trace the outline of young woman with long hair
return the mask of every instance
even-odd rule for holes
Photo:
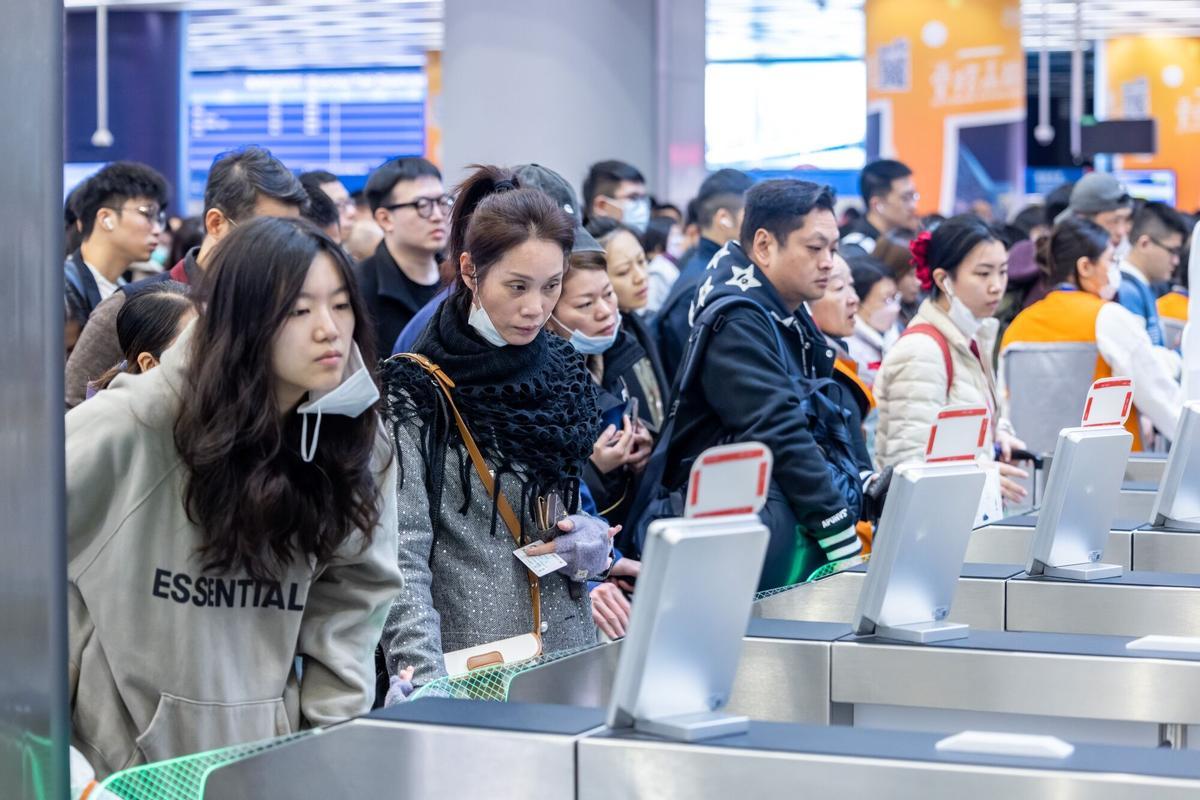
[[[136,764],[281,735],[309,726],[331,723],[369,710],[374,690],[373,650],[401,579],[396,565],[395,460],[375,412],[374,350],[348,259],[329,237],[302,221],[261,217],[238,228],[214,251],[200,298],[204,310],[149,373],[117,376],[110,386],[66,416],[70,664],[73,741],[101,775]]]

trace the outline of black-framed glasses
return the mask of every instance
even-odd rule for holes
[[[445,194],[438,197],[420,197],[413,201],[383,206],[387,210],[392,211],[397,209],[410,207],[415,209],[418,216],[424,219],[431,219],[435,206],[444,214],[449,214],[455,201],[452,196]]]
[[[143,216],[147,221],[161,229],[165,229],[167,222],[167,215],[166,211],[153,204],[151,205],[143,205],[131,207],[132,210]],[[111,209],[119,213],[127,209],[124,207],[114,207]]]
[[[1151,242],[1165,251],[1173,257],[1183,259],[1185,247],[1181,245],[1179,248],[1172,248],[1152,236],[1146,236]]]

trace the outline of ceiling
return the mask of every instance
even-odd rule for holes
[[[107,0],[109,7],[185,9],[191,12],[187,56],[192,69],[271,69],[405,66],[420,63],[425,51],[443,46],[443,0],[159,0]],[[863,0],[707,0],[709,59],[722,61],[846,57],[861,58],[864,49]],[[1084,40],[1131,34],[1200,36],[1200,0],[1082,0]],[[1043,6],[1047,15],[1048,45],[1053,49],[1069,49],[1073,40],[1075,3],[1071,0],[1022,0],[1025,47],[1035,48],[1041,45]],[[64,0],[67,8],[94,8],[98,0]]]

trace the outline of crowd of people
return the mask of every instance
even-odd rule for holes
[[[1111,176],[1096,172],[997,225],[985,203],[954,217],[918,216],[917,177],[900,161],[874,161],[861,172],[861,208],[840,203],[829,188],[797,179],[758,180],[732,168],[711,173],[684,210],[654,199],[636,166],[608,160],[592,165],[578,192],[545,165],[475,166],[462,184],[448,188],[438,167],[422,158],[394,158],[374,171],[357,197],[329,172],[294,173],[266,150],[252,145],[218,157],[208,176],[200,218],[168,220],[169,184],[148,165],[114,162],[72,190],[65,207],[65,377],[71,684],[74,744],[102,775],[141,763],[330,723],[409,696],[415,688],[470,669],[621,637],[629,622],[647,524],[679,513],[692,463],[711,445],[755,440],[771,447],[775,464],[762,517],[771,534],[760,589],[788,586],[870,549],[894,468],[922,459],[935,414],[946,404],[986,405],[991,415],[982,458],[993,477],[982,506],[996,511],[1026,498],[1029,453],[1012,421],[1001,362],[1008,349],[1031,343],[1089,342],[1097,351],[1094,377],[1129,375],[1136,381],[1130,428],[1142,448],[1169,441],[1182,405],[1177,323],[1187,318],[1185,252],[1193,220],[1164,204],[1135,202]],[[544,573],[529,558],[552,554],[558,568]]]

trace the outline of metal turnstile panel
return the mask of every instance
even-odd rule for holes
[[[831,724],[830,685],[830,642],[745,638],[741,659],[728,706],[725,710],[730,713],[744,715],[755,720]]]
[[[770,596],[755,604],[754,615],[766,618],[851,624],[866,576],[866,572],[844,572]],[[948,621],[967,624],[976,629],[1003,630],[1005,619],[1004,579],[964,578],[959,579],[953,606]]]
[[[1155,484],[1159,483],[1165,471],[1167,460],[1164,454],[1132,454],[1126,465],[1124,480],[1128,482]]]
[[[1157,491],[1145,489],[1138,490],[1121,490],[1115,513],[1117,518],[1149,521],[1152,513]]]
[[[965,647],[908,646],[878,642],[838,642],[833,645],[831,696],[834,703],[883,705],[1138,722],[1200,724],[1200,661],[1057,654],[1022,651],[976,650]]]
[[[566,800],[575,799],[575,748],[578,737],[360,719],[283,746],[262,756],[230,764],[214,771],[206,780],[204,800],[293,800],[297,798],[393,798],[498,796],[551,798]]]
[[[965,561],[975,563],[1015,563],[1026,564],[1035,528],[1026,526],[1007,525],[1001,522],[976,529],[969,540]],[[1127,570],[1132,569],[1132,544],[1133,534],[1129,531],[1111,531],[1101,560],[1106,563],[1119,564]]]
[[[1200,588],[1194,587],[1121,585],[1117,584],[1038,580],[1012,580],[1007,583],[1008,610],[1007,631],[1090,634],[1135,637],[1147,635],[1195,636],[1200,634]]]
[[[1200,533],[1157,530],[1138,530],[1133,534],[1133,568],[1142,571],[1153,571],[1195,574],[1200,574]],[[1195,630],[1191,635],[1200,635],[1200,630]]]
[[[662,742],[591,738],[580,741],[578,748],[579,800],[608,800],[612,798],[641,797],[663,800],[724,800],[731,797],[814,797],[887,798],[891,800],[1007,800],[1058,800],[1074,797],[1096,800],[1191,800],[1200,789],[1200,781],[1116,773],[1095,773],[879,758],[865,752],[860,758],[762,750],[740,750]]]

